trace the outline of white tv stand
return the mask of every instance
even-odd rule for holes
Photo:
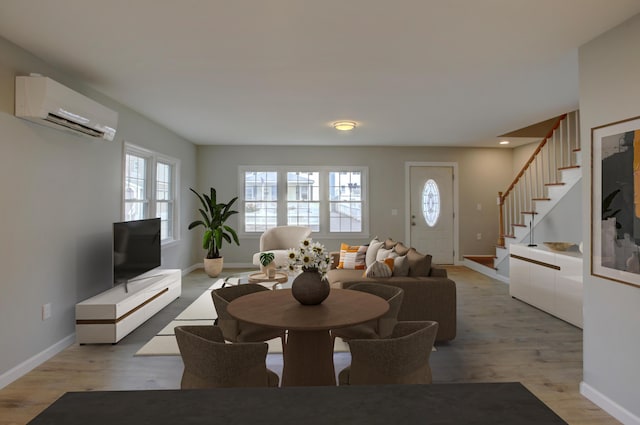
[[[124,284],[118,285],[102,293],[76,304],[76,341],[81,344],[100,343],[116,343],[167,305],[181,295],[181,269],[166,269],[164,270],[153,270],[129,282],[127,292]]]

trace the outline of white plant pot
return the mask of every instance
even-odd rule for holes
[[[275,262],[272,261],[271,263],[266,266],[260,266],[260,269],[263,274],[269,278],[271,278],[275,277],[276,269],[276,267]]]
[[[216,277],[222,272],[223,268],[223,258],[221,257],[219,258],[210,259],[206,258],[204,260],[204,267],[206,274],[210,277]]]

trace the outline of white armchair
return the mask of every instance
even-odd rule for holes
[[[286,252],[288,249],[298,247],[300,241],[310,236],[312,232],[310,228],[302,226],[277,226],[267,230],[260,236],[260,251],[253,256],[253,264],[260,267],[260,253],[265,252],[270,252],[274,253],[274,265],[279,268],[288,266],[288,264]]]

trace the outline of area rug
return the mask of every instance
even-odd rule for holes
[[[217,316],[213,302],[211,298],[211,291],[222,287],[224,280],[220,278],[202,294],[154,337],[136,352],[135,356],[180,356],[175,336],[174,328],[178,326],[189,325],[212,325]],[[268,353],[273,354],[278,353],[282,353],[282,347],[280,338],[277,338],[267,341],[269,348]],[[334,352],[348,352],[349,349],[346,343],[340,338],[336,338],[334,346]],[[230,281],[231,285],[236,282]]]
[[[63,424],[68,425],[91,425],[189,424],[193,425],[223,422],[227,425],[263,424],[300,425],[349,424],[353,425],[424,424],[457,425],[461,424],[490,425],[567,425],[563,420],[520,383],[476,383],[472,384],[386,385],[334,386],[271,388],[222,388],[193,391],[175,390],[103,391],[74,392],[66,393],[29,423],[35,425]]]

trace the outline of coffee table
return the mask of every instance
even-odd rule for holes
[[[284,362],[282,380],[282,386],[305,386],[336,385],[333,357],[333,342],[329,330],[354,325],[378,318],[388,311],[389,303],[382,298],[365,292],[332,288],[328,297],[321,304],[310,306],[301,304],[293,298],[290,288],[273,291],[264,291],[243,296],[232,301],[227,308],[229,314],[239,320],[263,326],[287,330],[287,341],[284,351]]]
[[[257,283],[269,289],[276,289],[291,288],[293,280],[299,272],[278,271],[275,278],[271,279],[266,278],[264,279],[257,279],[256,276],[259,272],[254,270],[252,271],[247,271],[235,273],[225,277],[222,287],[251,283]]]

